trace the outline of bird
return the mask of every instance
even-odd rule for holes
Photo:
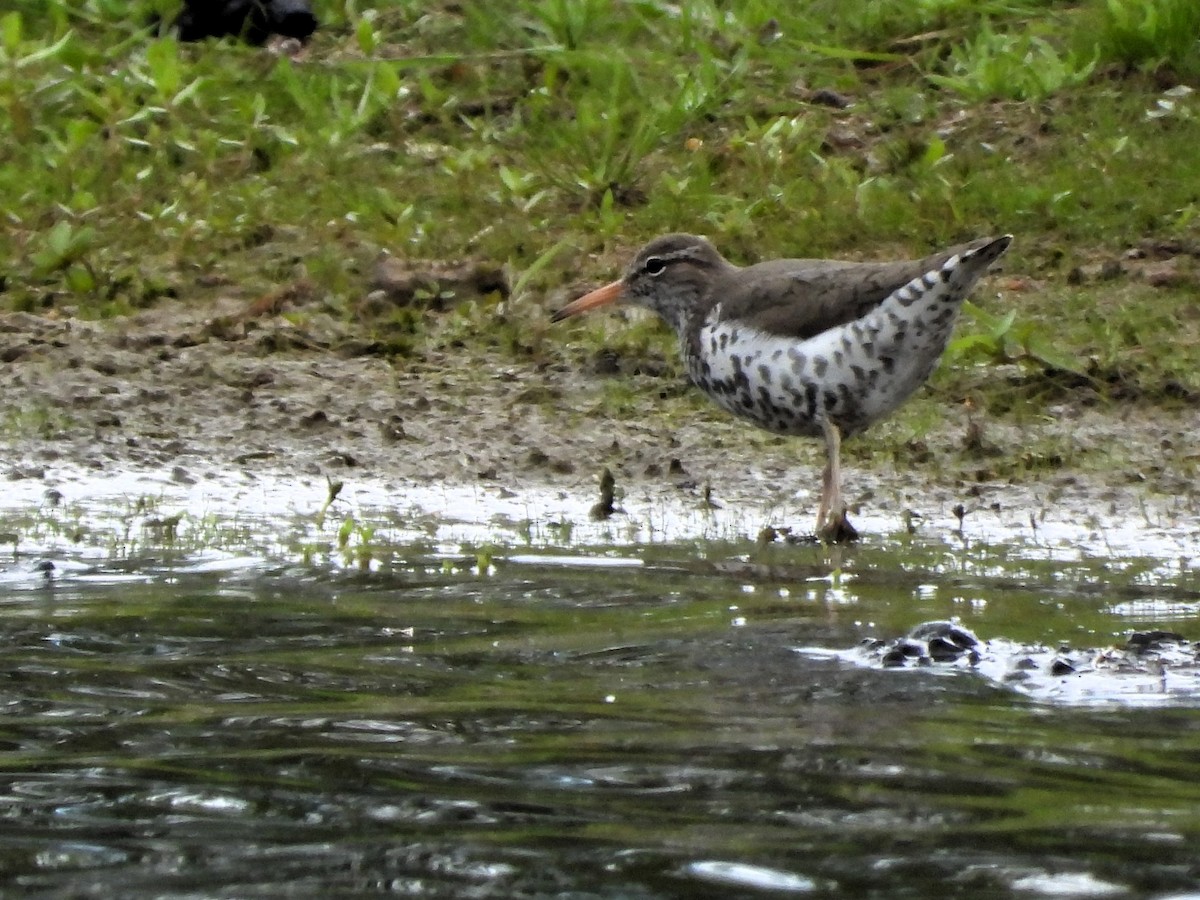
[[[550,316],[554,323],[618,302],[651,309],[677,334],[682,359],[691,381],[721,408],[773,433],[821,438],[827,453],[814,536],[829,543],[854,541],[859,535],[848,519],[842,487],[840,452],[842,439],[859,434],[898,409],[930,376],[945,350],[964,300],[980,277],[1009,249],[1013,235],[983,238],[916,260],[868,262],[810,259],[773,259],[742,267],[732,264],[704,237],[679,233],[656,237],[638,251],[620,278],[573,300]]]

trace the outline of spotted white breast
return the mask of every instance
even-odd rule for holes
[[[821,434],[820,416],[826,416],[846,434],[857,432],[894,411],[928,378],[945,348],[963,300],[976,275],[962,273],[959,255],[895,291],[868,315],[803,340],[765,333],[735,319],[722,319],[722,305],[714,306],[699,331],[699,341],[683,348],[691,378],[723,408],[775,432],[815,436]]]

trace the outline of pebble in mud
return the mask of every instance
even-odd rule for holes
[[[44,479],[46,473],[44,467],[28,466],[30,467],[15,466],[6,473],[7,480],[14,481],[28,479]]]
[[[600,497],[599,501],[593,505],[590,511],[590,517],[594,520],[602,520],[611,517],[616,510],[614,503],[615,497],[615,479],[610,469],[605,467],[601,473],[599,489]]]
[[[385,444],[394,444],[406,440],[408,436],[404,428],[403,419],[398,415],[392,415],[387,419],[379,422],[379,430],[380,436]]]

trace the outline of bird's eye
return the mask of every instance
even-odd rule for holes
[[[661,273],[666,267],[666,263],[662,258],[656,257],[649,257],[644,264],[644,270],[651,275],[656,275]]]

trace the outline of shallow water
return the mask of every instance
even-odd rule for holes
[[[625,515],[594,523],[585,498],[547,494],[360,486],[320,515],[326,485],[91,483],[81,474],[55,485],[17,481],[0,507],[0,550],[1,693],[0,876],[15,894],[52,897],[323,897],[386,894],[426,897],[1037,896],[1200,897],[1200,691],[1193,643],[1141,669],[1101,653],[1148,629],[1200,638],[1200,573],[1194,520],[1157,524],[1098,518],[1086,523],[929,523],[915,534],[882,530],[849,550],[753,542],[757,512],[707,511],[627,497]],[[953,619],[987,642],[979,659],[886,668],[862,648],[864,638],[897,639],[922,622]],[[1053,675],[1051,660],[1070,660],[1070,674]]]

